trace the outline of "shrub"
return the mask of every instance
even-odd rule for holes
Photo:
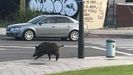
[[[42,12],[36,12],[35,10],[35,12],[28,10],[24,11],[19,11],[15,13],[11,14],[11,20],[18,22],[26,22],[32,18],[37,16],[43,14]]]
[[[23,11],[25,10],[21,11],[18,10],[16,13],[12,13],[5,18],[1,19],[0,20],[0,27],[5,27],[9,25],[9,24],[20,23],[29,21],[30,19],[39,15],[41,15],[45,13],[34,11],[34,12],[30,10],[27,10]]]

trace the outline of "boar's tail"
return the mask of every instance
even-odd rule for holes
[[[59,49],[61,47],[64,47],[64,45],[59,45]]]

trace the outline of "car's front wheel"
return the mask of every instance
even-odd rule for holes
[[[26,30],[23,35],[24,39],[27,40],[32,40],[33,39],[35,35],[33,31],[31,30]]]
[[[69,39],[73,41],[77,41],[79,38],[79,32],[76,30],[72,30],[74,31],[71,31],[69,35]]]

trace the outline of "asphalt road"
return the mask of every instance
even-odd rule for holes
[[[39,38],[32,41],[27,41],[17,40],[13,38],[5,36],[6,35],[0,35],[0,62],[3,61],[17,60],[28,59],[33,59],[33,57],[32,56],[35,50],[35,47],[33,46],[36,46],[42,42],[46,41],[49,42],[54,42],[60,45],[64,44],[64,47],[60,49],[60,57],[62,58],[66,58],[75,57],[76,59],[78,52],[78,42],[68,41],[60,41],[60,39],[56,39],[50,38],[52,39],[46,38]],[[99,42],[97,41],[101,41],[101,39],[93,38],[85,38],[85,48],[84,52],[85,57],[100,56],[105,56],[105,52],[106,48],[105,49],[105,44],[99,43],[99,44],[94,42],[92,43],[93,40]],[[116,55],[127,55],[129,54],[125,54],[118,51],[126,52],[125,49],[119,48],[117,48],[118,52],[116,52]],[[46,55],[43,56],[43,57],[40,58],[48,58],[48,56]],[[133,52],[133,51],[131,52],[132,54]],[[54,60],[56,59],[51,59]]]

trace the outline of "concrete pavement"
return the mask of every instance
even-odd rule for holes
[[[85,59],[69,58],[60,58],[59,61],[56,62],[55,59],[53,59],[50,61],[47,60],[49,59],[40,59],[35,61],[35,60],[28,59],[24,60],[16,60],[10,61],[0,62],[0,75],[43,75],[52,73],[56,73],[60,72],[76,70],[89,68],[100,67],[107,66],[124,65],[133,64],[133,56],[117,56],[114,58],[107,58],[104,56],[100,56],[96,57],[86,57]],[[128,34],[132,35],[133,30],[123,29],[117,30],[111,29],[113,30],[89,30],[89,33],[92,34]],[[0,28],[0,35],[5,35],[6,28],[5,30],[5,28]]]
[[[132,56],[128,57],[127,56],[123,56],[112,58],[107,58],[103,56],[98,56],[100,57],[86,57],[85,59],[69,58],[60,58],[59,61],[56,62],[55,59],[52,59],[52,61],[48,61],[48,59],[40,59],[36,61],[34,60],[18,60],[10,61],[0,62],[0,75],[43,75],[48,74],[61,72],[68,71],[72,71],[82,69],[98,67],[109,66],[124,65],[133,64],[133,59],[132,61],[133,57]]]

